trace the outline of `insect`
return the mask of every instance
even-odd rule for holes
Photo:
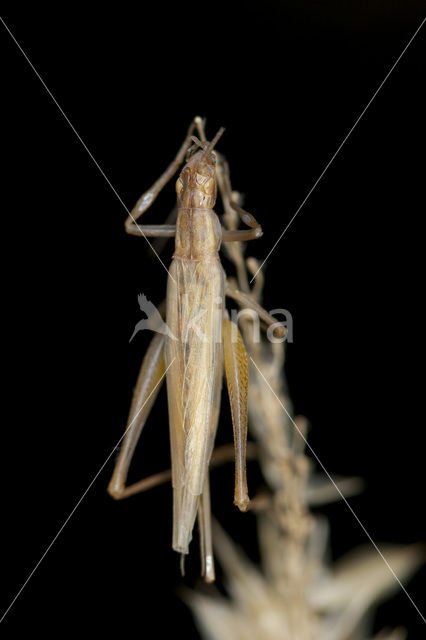
[[[223,299],[228,295],[245,304],[254,306],[266,323],[275,323],[275,319],[244,295],[227,287],[226,277],[220,261],[219,250],[221,243],[247,241],[262,236],[261,227],[252,215],[231,203],[248,229],[224,229],[214,209],[217,192],[217,167],[219,155],[213,150],[224,130],[220,129],[210,143],[205,139],[202,118],[195,118],[176,157],[152,187],[141,196],[126,221],[125,228],[129,234],[150,237],[175,237],[175,251],[169,271],[166,301],[166,318],[167,332],[155,335],[144,358],[132,401],[127,427],[118,459],[108,489],[113,498],[122,499],[147,487],[144,481],[126,487],[127,474],[134,450],[163,380],[166,376],[172,465],[173,505],[173,549],[182,554],[187,554],[195,521],[198,513],[202,554],[202,573],[207,581],[214,581],[214,571],[210,523],[210,501],[208,472],[218,422],[223,371],[225,367],[233,425],[235,453],[235,478],[234,503],[244,512],[249,504],[246,475],[248,364],[244,344],[237,325],[229,320]],[[186,159],[185,164],[176,182],[178,215],[175,225],[139,225],[135,222],[152,204],[162,189]],[[193,135],[196,128],[200,138]]]

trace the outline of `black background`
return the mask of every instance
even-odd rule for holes
[[[75,7],[6,11],[3,18],[128,208],[170,162],[194,114],[205,116],[210,137],[222,125],[227,128],[219,146],[230,162],[234,187],[246,194],[245,205],[263,225],[264,237],[249,246],[252,256],[265,257],[423,19],[422,3],[294,3],[272,2],[153,6]],[[167,273],[140,238],[126,236],[123,229],[124,208],[9,35],[2,29],[3,89],[3,275],[4,406],[10,413],[3,423],[2,452],[2,609],[6,609],[112,450],[124,428],[132,390],[149,336],[141,333],[129,346],[129,338],[140,315],[136,294],[143,292],[156,303],[164,297]],[[350,502],[374,540],[405,544],[424,539],[424,471],[423,304],[425,97],[425,26],[416,38],[268,260],[266,274],[265,307],[290,309],[294,319],[294,343],[288,347],[287,375],[296,411],[311,419],[310,442],[329,472],[364,477],[367,491]],[[127,637],[165,637],[171,625],[188,638],[198,637],[189,613],[174,593],[180,584],[197,585],[198,553],[195,541],[183,582],[178,572],[178,555],[171,551],[171,490],[167,485],[121,503],[112,502],[105,490],[114,464],[111,458],[2,623],[12,638],[27,630],[57,637],[65,631],[120,631]],[[232,464],[212,473],[213,511],[253,558],[257,558],[254,516],[238,514],[232,504]],[[137,453],[131,476],[134,480],[170,465],[165,392],[161,393]],[[367,540],[363,532],[343,503],[322,510],[330,519],[333,558]],[[406,596],[401,592],[379,609],[376,626],[405,624],[411,638],[423,637],[423,623]],[[146,216],[147,223],[163,220],[174,202],[172,185]],[[407,585],[412,598],[424,609],[425,569]],[[228,408],[224,402],[217,441],[232,439]],[[251,493],[261,481],[255,464],[249,466]],[[162,257],[168,265],[172,249],[168,246]]]

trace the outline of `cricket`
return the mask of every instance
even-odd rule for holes
[[[249,501],[246,473],[248,373],[248,358],[242,337],[236,323],[231,321],[225,306],[225,296],[231,297],[242,307],[248,307],[258,314],[264,325],[278,325],[275,319],[248,295],[229,284],[220,260],[219,251],[222,243],[246,242],[260,237],[263,231],[255,218],[232,200],[226,160],[214,150],[225,129],[220,129],[210,142],[206,139],[203,120],[197,116],[191,123],[183,143],[174,159],[157,181],[141,196],[125,222],[125,231],[132,235],[175,239],[175,250],[169,270],[165,307],[168,334],[156,333],[144,357],[132,401],[124,438],[108,490],[113,499],[122,499],[146,489],[165,479],[163,474],[127,486],[126,481],[134,450],[163,381],[167,384],[173,495],[173,525],[172,548],[181,554],[181,568],[189,547],[195,522],[198,515],[202,561],[202,574],[208,583],[215,580],[211,533],[209,470],[219,418],[222,381],[225,372],[232,418],[235,455],[235,475],[234,502],[241,511],[247,511]],[[184,165],[176,182],[177,215],[176,224],[140,225],[136,222],[147,210],[182,164]],[[214,210],[218,187],[223,201],[238,214],[246,229],[225,228]]]

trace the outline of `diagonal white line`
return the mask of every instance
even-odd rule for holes
[[[22,54],[34,72],[53,101],[68,124],[84,148],[99,171],[119,201],[140,232],[164,268],[168,273],[170,277],[174,280],[159,255],[130,212],[122,199],[91,152],[66,114],[38,72],[17,40],[1,16],[0,15],[0,20]]]
[[[126,429],[123,435],[119,440],[98,471],[72,510],[49,545],[29,575],[0,619],[1,624],[7,615],[36,571],[40,565],[77,509],[116,450],[118,446],[150,398],[164,378],[168,370],[175,360],[175,357],[167,367],[160,379],[152,390],[140,409],[135,416]]]
[[[309,198],[344,145],[356,127],[391,74],[426,21],[426,17],[425,17],[393,65],[357,119],[319,176],[302,202],[273,246],[255,273],[250,281],[251,284],[270,256],[294,220]]]
[[[317,455],[283,404],[250,354],[250,359],[257,370],[262,377],[273,394],[302,438],[312,454],[325,473],[356,520],[373,546],[380,556],[395,579],[418,613],[425,624],[426,624],[426,619],[392,568],[375,542],[347,500],[344,496],[342,492]]]

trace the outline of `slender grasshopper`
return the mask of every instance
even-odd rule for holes
[[[163,174],[139,199],[125,223],[126,233],[151,237],[175,238],[175,251],[169,272],[166,301],[167,335],[156,334],[144,358],[134,394],[122,447],[108,489],[114,499],[121,499],[148,488],[145,480],[126,487],[127,474],[136,445],[164,377],[167,381],[173,488],[173,550],[187,555],[195,519],[198,512],[204,578],[208,581],[214,581],[214,571],[210,519],[210,500],[208,470],[218,423],[222,377],[225,368],[233,424],[235,455],[235,478],[234,503],[244,512],[249,504],[246,475],[248,367],[246,350],[238,328],[229,318],[224,305],[225,294],[255,309],[266,324],[276,323],[275,319],[243,293],[228,287],[218,253],[221,243],[247,241],[262,236],[261,227],[254,217],[234,203],[229,202],[249,229],[243,230],[223,228],[214,210],[217,192],[218,160],[222,157],[213,149],[225,129],[221,128],[211,142],[206,141],[202,119],[195,118],[189,128],[184,141],[175,158]],[[185,159],[185,164],[176,183],[178,215],[175,225],[139,225],[135,222],[150,206]],[[192,135],[196,129],[200,138]]]

